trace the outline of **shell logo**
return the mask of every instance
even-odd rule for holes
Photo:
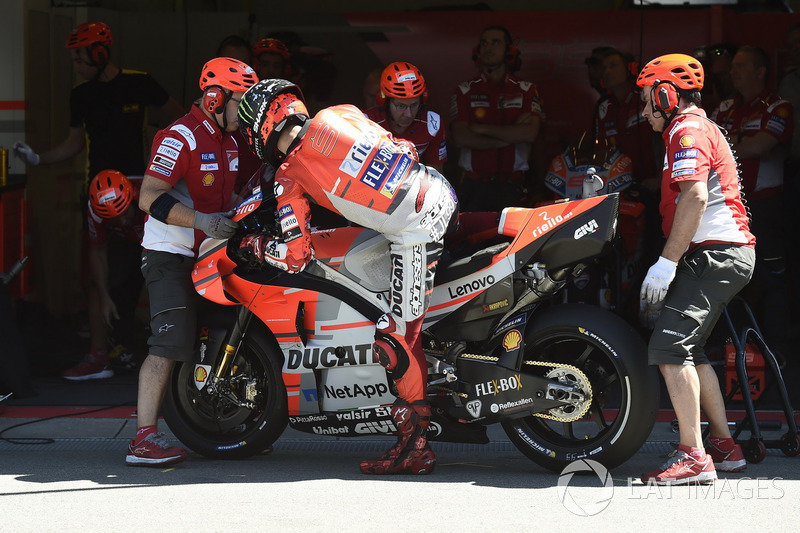
[[[202,182],[204,186],[210,186],[214,183],[215,179],[213,174],[209,173],[205,175],[204,175],[202,179]]]
[[[200,383],[204,383],[208,377],[208,374],[205,368],[198,366],[195,370],[195,378],[196,382]]]
[[[522,336],[518,330],[512,330],[506,334],[503,340],[502,344],[508,353],[509,352],[519,348],[521,342]]]
[[[685,148],[689,148],[695,145],[695,140],[693,136],[689,135],[685,135],[683,136],[682,136],[679,142],[682,147]]]
[[[475,110],[474,115],[477,118],[483,118],[486,114],[486,110],[481,108],[479,108]]]

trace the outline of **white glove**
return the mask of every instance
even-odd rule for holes
[[[651,266],[642,284],[640,294],[640,299],[651,305],[656,305],[662,302],[665,298],[670,284],[675,276],[675,272],[677,267],[677,263],[662,256],[660,256],[657,262]]]
[[[644,328],[652,330],[655,326],[656,321],[658,320],[664,307],[664,303],[663,299],[660,303],[654,305],[649,303],[645,299],[640,299],[639,320],[640,325]]]
[[[22,142],[16,142],[13,146],[14,154],[25,163],[31,165],[35,166],[39,164],[40,160],[40,156],[28,145]]]

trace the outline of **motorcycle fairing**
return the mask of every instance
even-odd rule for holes
[[[531,213],[520,213],[514,208],[509,208],[504,211],[501,220],[500,230],[503,234],[516,236],[511,245],[518,257],[526,262],[535,255],[539,261],[543,263],[548,270],[560,269],[606,253],[614,237],[619,207],[619,195],[615,193],[609,195],[574,201],[554,204],[533,209]],[[521,240],[520,235],[529,236]]]

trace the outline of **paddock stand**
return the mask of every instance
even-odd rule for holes
[[[750,308],[743,298],[736,296],[722,312],[731,334],[731,340],[735,349],[735,364],[738,381],[726,395],[725,401],[727,405],[736,392],[740,391],[746,412],[744,418],[735,422],[732,436],[742,447],[744,455],[748,462],[760,463],[766,455],[766,448],[780,448],[785,455],[792,457],[800,454],[800,441],[794,414],[779,365],[775,356],[767,345]],[[752,398],[746,366],[746,346],[749,341],[754,343],[759,349],[771,373],[778,388],[789,431],[778,440],[764,442],[756,415],[756,405]],[[742,319],[744,323],[741,327],[736,328],[728,310],[734,303],[741,306],[746,316]],[[750,429],[750,440],[737,440],[744,429]],[[705,427],[703,438],[707,437],[709,428]]]

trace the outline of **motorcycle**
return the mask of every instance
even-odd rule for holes
[[[595,257],[604,253],[614,237],[619,204],[617,193],[537,208],[506,208],[499,217],[496,242],[475,250],[445,242],[449,254],[438,265],[429,309],[424,317],[423,346],[428,366],[428,397],[433,409],[428,439],[464,443],[488,443],[486,427],[499,422],[515,446],[533,462],[557,472],[576,459],[591,458],[611,469],[632,457],[651,432],[659,405],[656,370],[646,364],[646,346],[634,330],[617,315],[594,305],[553,303],[558,294]],[[382,235],[364,227],[336,227],[311,231],[315,257],[302,273],[292,275],[266,265],[238,249],[242,235],[256,232],[276,234],[274,207],[261,207],[263,196],[259,189],[236,210],[240,234],[228,240],[207,239],[202,245],[192,274],[196,290],[206,299],[235,309],[234,321],[203,328],[197,362],[175,364],[168,386],[162,414],[171,430],[188,447],[209,458],[244,458],[261,452],[279,438],[287,425],[304,432],[339,437],[387,435],[397,432],[389,412],[396,395],[385,370],[371,357],[376,321],[391,307],[389,244]]]
[[[546,186],[556,198],[573,200],[611,193],[620,193],[620,201],[618,237],[609,256],[597,259],[593,268],[588,269],[567,288],[563,295],[564,301],[591,302],[635,318],[638,307],[636,291],[643,277],[643,255],[645,227],[645,207],[636,188],[632,172],[633,166],[631,159],[614,147],[602,147],[596,143],[584,143],[583,137],[576,145],[571,146],[552,160],[544,181]]]

